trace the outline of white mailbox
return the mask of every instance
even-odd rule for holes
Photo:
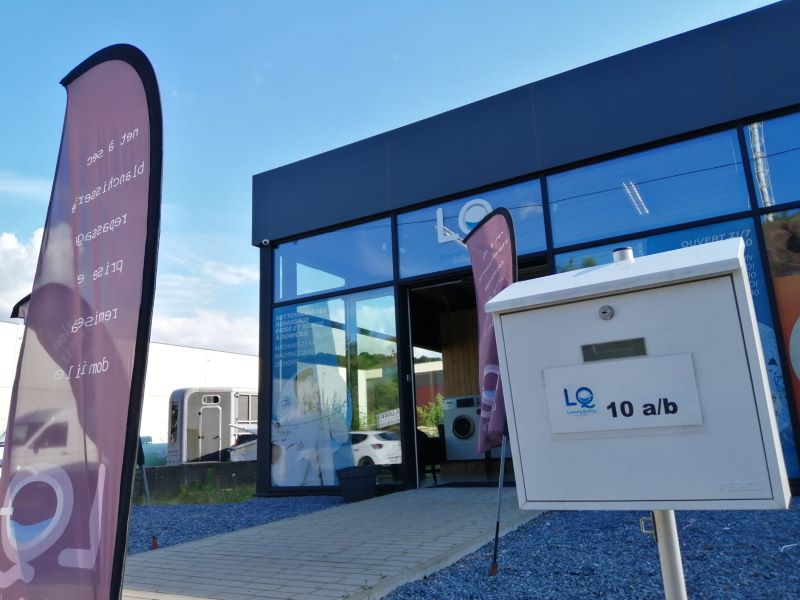
[[[532,509],[755,509],[788,507],[790,495],[761,351],[740,238],[514,283],[485,305],[494,318],[520,508]]]

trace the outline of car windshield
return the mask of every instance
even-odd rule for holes
[[[377,433],[377,437],[383,440],[390,441],[397,441],[399,440],[399,436],[394,432],[382,432],[378,434]]]

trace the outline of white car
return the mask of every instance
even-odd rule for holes
[[[350,437],[354,464],[359,466],[368,465],[386,465],[402,463],[401,442],[397,433],[390,431],[352,431]]]

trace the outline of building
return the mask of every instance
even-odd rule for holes
[[[150,437],[153,443],[167,443],[169,402],[171,393],[177,389],[188,387],[226,387],[257,388],[257,356],[169,344],[152,342],[149,348],[140,431],[140,435]],[[0,322],[0,433],[5,431],[20,348],[25,330],[22,322]]]
[[[272,415],[272,426],[260,420],[260,457],[259,494],[323,491],[336,484],[332,470],[353,463],[348,431],[390,431],[402,444],[402,462],[381,463],[381,485],[413,488],[428,471],[417,466],[422,443],[416,427],[438,425],[448,462],[463,463],[446,473],[451,479],[474,479],[481,469],[468,468],[469,429],[464,417],[475,417],[470,399],[477,391],[475,305],[467,254],[440,225],[463,236],[490,208],[507,207],[514,219],[521,278],[535,277],[612,260],[610,249],[623,243],[641,255],[740,235],[745,240],[752,292],[790,479],[800,482],[796,436],[800,397],[800,133],[800,54],[796,35],[800,3],[785,1],[551,77],[353,144],[253,176],[253,241],[261,256],[260,413]],[[430,363],[441,363],[441,408],[430,401]]]

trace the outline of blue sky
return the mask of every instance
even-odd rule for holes
[[[0,7],[0,301],[0,318],[6,317],[14,301],[30,291],[58,151],[66,97],[59,80],[89,55],[110,44],[127,42],[145,51],[156,71],[162,96],[164,131],[163,214],[153,340],[252,353],[257,352],[258,251],[250,245],[252,175],[374,135],[462,105],[615,54],[771,3],[753,0],[647,0],[469,1],[373,1],[337,0],[300,2],[149,0],[110,2],[5,0]]]

